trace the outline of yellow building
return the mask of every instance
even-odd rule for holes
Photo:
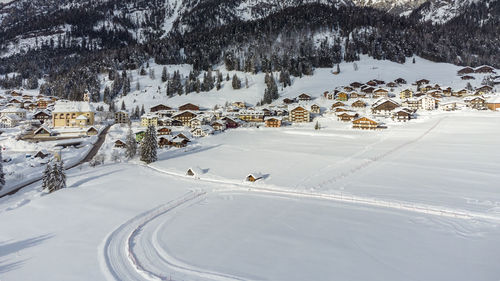
[[[158,116],[153,114],[149,114],[149,113],[141,116],[141,126],[146,127],[150,126],[151,125],[156,126],[154,127],[158,126]]]
[[[87,102],[65,101],[57,101],[55,104],[54,109],[52,113],[52,123],[54,127],[82,127],[94,125],[94,110],[92,106]]]

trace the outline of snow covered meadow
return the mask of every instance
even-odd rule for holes
[[[329,115],[315,119],[321,124],[322,130],[314,130],[314,123],[275,128],[239,128],[198,139],[186,148],[172,148],[159,150],[159,161],[147,166],[136,160],[119,163],[108,162],[98,167],[81,166],[67,171],[67,188],[48,195],[40,192],[40,184],[32,185],[11,196],[0,198],[0,280],[347,280],[498,280],[500,253],[500,150],[500,113],[491,111],[462,110],[451,112],[438,111],[421,113],[417,119],[406,123],[391,123],[389,130],[359,131]],[[282,97],[294,97],[303,92],[318,97],[326,90],[358,80],[381,79],[392,80],[400,76],[410,81],[427,77],[433,82],[458,88],[465,85],[456,75],[457,66],[424,62],[420,67],[383,62],[371,68],[372,60],[361,61],[357,74],[349,65],[341,65],[346,75],[333,76],[327,69],[318,70],[316,75],[299,79],[282,93]],[[159,85],[151,85],[146,92],[131,94],[123,98],[128,108],[144,102],[146,107],[160,103],[176,106],[189,101],[208,108],[229,101],[259,102],[264,83],[256,82],[252,86],[233,92],[225,87],[219,91],[166,98],[156,91]],[[110,156],[114,139],[123,138],[128,128],[115,125],[110,130],[100,152]],[[253,183],[244,180],[248,174],[261,174],[263,178]],[[190,167],[196,172],[194,176],[185,175]],[[148,85],[147,77],[142,77],[141,85]],[[264,78],[253,77],[257,82]]]

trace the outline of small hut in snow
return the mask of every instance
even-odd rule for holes
[[[263,175],[260,173],[253,173],[249,174],[246,178],[246,181],[253,182],[257,181],[258,180],[263,178]]]
[[[204,171],[198,167],[192,167],[187,170],[186,175],[189,176],[196,178],[199,178],[200,175],[204,174]]]

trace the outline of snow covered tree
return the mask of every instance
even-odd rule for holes
[[[232,79],[232,85],[233,89],[240,89],[241,87],[241,82],[237,75],[235,73]]]
[[[168,77],[167,68],[164,66],[162,70],[161,78],[162,82],[166,82],[168,81]]]
[[[128,159],[130,159],[134,158],[137,153],[137,143],[135,137],[133,133],[130,124],[126,140],[126,149],[125,154]]]
[[[140,73],[141,76],[145,76],[146,75],[146,71],[145,71],[144,67],[141,67],[139,75]]]
[[[139,117],[145,114],[145,110],[144,105],[143,103],[142,105]]]
[[[50,167],[50,162],[46,167],[42,181],[42,187],[50,193],[66,187],[66,177],[63,165],[63,161],[54,161],[52,167]]]
[[[249,88],[249,84],[247,76],[245,76],[245,87],[248,88]]]
[[[5,175],[3,169],[3,160],[2,153],[2,149],[0,146],[0,190],[2,189],[5,184]]]
[[[122,101],[121,108],[121,110],[126,110],[126,107],[124,101]]]
[[[52,167],[49,162],[44,169],[42,180],[42,189],[45,190],[49,190],[51,189],[50,185],[51,186]]]
[[[147,129],[143,139],[142,138],[140,149],[140,160],[143,161],[148,164],[156,161],[157,159],[157,151],[158,145],[157,141],[156,130],[154,126],[150,125]]]

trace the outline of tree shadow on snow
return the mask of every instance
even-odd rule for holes
[[[27,248],[33,247],[40,244],[46,240],[51,238],[54,236],[47,234],[27,239],[13,242],[7,241],[0,241],[0,259],[14,253],[19,252]],[[0,274],[8,272],[16,269],[22,266],[25,260],[13,262],[6,262],[9,260],[2,259],[0,262]]]

